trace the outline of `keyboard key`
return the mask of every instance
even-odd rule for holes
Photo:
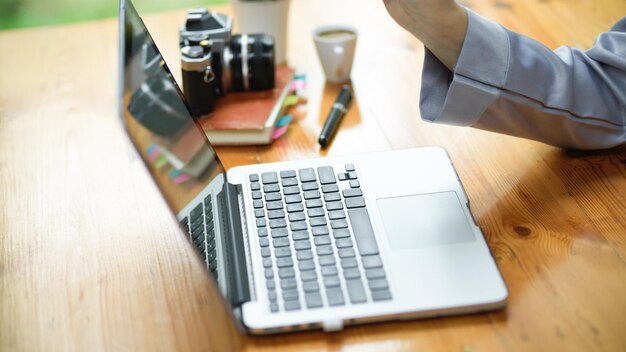
[[[293,301],[286,301],[284,305],[285,310],[288,311],[300,310],[301,308],[299,301],[295,300]]]
[[[338,250],[338,254],[340,258],[351,258],[355,257],[356,254],[355,253],[354,248],[341,248],[339,249]]]
[[[374,301],[378,301],[391,300],[392,298],[391,293],[388,291],[373,291],[372,294],[372,298]]]
[[[338,271],[336,266],[334,265],[330,265],[326,266],[322,266],[321,268],[321,272],[323,276],[336,276],[338,275]]]
[[[364,268],[369,269],[382,267],[382,261],[379,255],[371,255],[369,256],[364,256],[361,258],[363,265]]]
[[[295,178],[288,178],[282,180],[281,183],[283,187],[294,186],[298,184],[298,180]]]
[[[291,255],[291,249],[288,247],[283,247],[279,248],[275,248],[274,253],[275,257],[279,258],[284,257],[290,257]]]
[[[249,181],[251,182],[255,182],[259,181],[259,177],[258,174],[250,174],[249,177]]]
[[[296,252],[296,256],[299,261],[302,260],[309,260],[313,258],[313,254],[311,250],[301,250],[303,251],[298,251]]]
[[[350,233],[348,229],[335,229],[337,230],[333,230],[333,235],[335,239],[348,238],[350,237]]]
[[[270,231],[271,235],[272,238],[287,237],[288,235],[288,230],[285,228],[275,228]]]
[[[325,235],[326,236],[320,236],[314,237],[314,241],[316,246],[327,245],[331,244],[331,240],[329,236]]]
[[[250,184],[250,187],[252,191],[257,191],[261,189],[260,187],[260,183],[258,182],[254,182]]]
[[[350,238],[339,238],[341,239],[337,239],[335,243],[338,248],[348,248],[353,246],[352,241]]]
[[[288,217],[290,222],[300,221],[304,221],[306,218],[304,212],[298,212],[294,213],[290,213]]]
[[[309,238],[309,232],[305,230],[301,230],[303,231],[294,231],[292,234],[292,238],[297,241],[298,240],[304,240]]]
[[[316,227],[313,227],[312,230],[313,236],[327,235],[330,233],[328,227],[324,226],[320,226]]]
[[[290,257],[280,257],[282,258],[277,258],[276,263],[278,268],[293,267],[294,263],[293,264],[293,259]]]
[[[351,197],[362,196],[362,192],[360,188],[352,188],[350,189],[344,189],[342,192],[343,196],[347,198]]]
[[[319,292],[320,288],[318,282],[316,281],[308,281],[303,283],[303,290],[308,293],[313,292]]]
[[[388,288],[388,283],[386,279],[376,279],[372,280],[369,280],[368,284],[371,290],[374,291],[383,290],[387,290]]]
[[[318,256],[327,255],[333,254],[333,250],[332,246],[328,245],[324,245],[322,246],[318,246],[316,249]]]
[[[303,260],[298,263],[298,268],[299,266],[300,271],[307,271],[314,270],[315,268],[315,262],[312,260]]]
[[[304,211],[304,208],[302,203],[295,203],[293,204],[288,204],[286,208],[288,213],[296,212],[300,212]]]
[[[355,167],[354,164],[346,164],[345,166],[345,170],[349,172],[351,171],[355,171]]]
[[[341,195],[337,192],[332,192],[334,193],[330,193],[324,194],[324,201],[327,202],[340,201],[341,199]]]
[[[261,253],[262,257],[270,257],[271,255],[271,249],[270,251],[269,247],[263,247],[265,248],[261,248]]]
[[[360,184],[358,180],[350,180],[349,182],[349,186],[352,188],[359,188],[360,186]]]
[[[265,218],[259,218],[254,222],[256,222],[256,226],[259,228],[265,227],[266,226],[266,222]]]
[[[344,277],[348,280],[353,279],[357,279],[361,277],[360,270],[359,272],[358,268],[354,268],[352,269],[345,269],[344,272]]]
[[[308,309],[322,307],[323,304],[321,294],[313,292],[311,293],[306,293],[305,296],[306,305]]]
[[[365,202],[363,197],[355,197],[353,198],[345,198],[346,208],[350,209],[353,208],[360,208],[365,207]]]
[[[274,273],[272,269],[270,268],[264,270],[264,274],[265,278],[269,280],[274,278]]]
[[[303,191],[307,191],[318,190],[319,188],[316,182],[304,182],[306,183],[302,183],[302,189]]]
[[[368,280],[385,278],[386,276],[386,274],[383,268],[377,268],[375,269],[367,269],[365,270],[366,276]]]
[[[262,200],[254,200],[253,203],[253,207],[256,208],[262,208],[264,204]]]
[[[290,227],[292,231],[306,230],[308,227],[306,221],[299,221],[295,222],[292,222],[290,223]]]
[[[263,262],[262,260],[263,266],[265,268],[271,268],[273,264],[271,258],[263,258]]]
[[[340,219],[344,219],[346,216],[344,211],[342,210],[337,210],[333,211],[329,211],[328,213],[328,217],[332,220]]]
[[[298,194],[292,194],[294,195],[289,195],[285,196],[285,203],[290,204],[294,203],[298,203],[302,202],[302,197]]]
[[[320,217],[325,215],[325,212],[323,208],[313,208],[307,210],[307,213],[309,217]]]
[[[326,291],[328,303],[331,306],[335,306],[344,305],[345,303],[343,293],[340,287],[334,287],[332,288],[327,288]]]
[[[275,281],[273,280],[270,280],[266,281],[266,286],[268,290],[274,290],[276,287]]]
[[[321,197],[321,195],[319,191],[315,190],[311,191],[306,191],[303,193],[304,197],[305,200],[322,198]]]
[[[266,193],[265,196],[265,201],[267,202],[280,200],[282,199],[282,195],[278,192],[274,193]]]
[[[254,212],[256,218],[260,218],[265,216],[265,211],[262,209],[255,209]]]
[[[338,276],[329,276],[323,278],[324,284],[324,286],[328,288],[331,287],[339,287],[340,285],[340,280]]]
[[[326,167],[318,167],[317,170],[319,177],[320,182],[322,185],[336,183],[336,181],[333,168],[329,166],[324,166]]]
[[[261,199],[262,197],[262,192],[260,191],[252,191],[251,194],[253,199]]]
[[[338,173],[338,175],[337,176],[340,181],[344,181],[348,179],[348,177],[347,173]]]
[[[312,200],[307,200],[305,201],[307,209],[308,208],[316,208],[324,206],[321,199],[310,199]]]
[[[315,218],[311,218],[309,221],[310,225],[313,227],[319,226],[323,226],[327,225],[327,221],[325,217],[319,217]],[[318,209],[323,209],[321,208],[315,208]]]
[[[278,228],[282,228],[287,226],[287,224],[286,219],[275,219],[269,221],[269,227],[273,229]]]
[[[299,297],[298,291],[295,289],[288,289],[290,290],[286,290],[282,291],[282,296],[285,301],[290,301],[297,300]]]
[[[360,255],[363,256],[379,253],[374,233],[367,210],[363,208],[358,208],[356,209],[349,209],[348,214],[353,230],[354,235]]]
[[[354,279],[352,280],[346,280],[346,286],[348,291],[348,295],[351,303],[363,303],[367,301],[367,299],[364,287],[360,279]]]
[[[270,184],[277,183],[278,181],[278,174],[277,176],[276,172],[267,172],[261,174],[261,179],[263,184]]]
[[[326,208],[329,212],[331,211],[338,210],[342,210],[343,208],[343,203],[339,201],[335,201],[337,202],[330,202],[326,203]]]
[[[266,237],[263,237],[259,238],[259,243],[261,247],[265,247],[269,246],[269,239]]]
[[[322,266],[329,265],[333,265],[336,263],[335,258],[333,255],[324,255],[326,256],[322,256],[318,257],[319,263]]]
[[[343,269],[356,268],[358,267],[358,263],[356,259],[354,258],[348,258],[346,259],[341,259],[341,266]]]
[[[327,185],[322,185],[322,187],[321,188],[323,193],[339,192],[339,189],[337,184],[329,184]]]
[[[295,279],[293,278],[287,278],[280,281],[281,290],[294,289],[297,287],[297,283]]]
[[[300,277],[302,281],[310,281],[317,280],[317,275],[315,271],[313,270],[308,270],[310,271],[305,271],[301,272]]]
[[[280,177],[283,178],[291,178],[296,177],[296,173],[295,170],[285,170],[280,172]]]
[[[284,237],[282,238],[277,238],[273,239],[272,244],[273,242],[273,247],[277,248],[280,247],[285,247],[289,246],[290,243],[288,238]]]
[[[290,195],[299,194],[300,192],[300,188],[297,186],[291,186],[287,187],[284,187],[283,190],[283,194],[286,195]]]
[[[271,219],[285,218],[285,214],[284,210],[280,209],[282,210],[273,210],[268,212],[268,218]]]
[[[282,209],[283,207],[283,202],[281,201],[274,201],[272,202],[267,202],[266,205],[267,210],[275,210]]]
[[[268,299],[273,302],[276,302],[277,300],[277,294],[275,290],[270,290],[272,291],[268,291]]]
[[[300,241],[294,241],[294,247],[296,250],[300,250],[311,249],[311,246],[310,241],[306,240],[302,240]]]
[[[287,267],[289,268],[281,268],[278,270],[278,274],[281,279],[291,278],[295,277],[295,272],[293,268],[291,267]]]
[[[332,229],[340,229],[347,228],[348,226],[347,220],[343,219],[339,219],[337,220],[331,220],[330,224]],[[270,225],[271,227],[271,223],[270,221]]]
[[[280,190],[280,186],[277,184],[271,184],[267,185],[264,185],[263,187],[263,191],[266,193],[270,193],[277,192]]]
[[[318,180],[316,178],[315,172],[313,168],[307,168],[303,169],[300,169],[298,172],[300,177],[300,181],[303,182],[307,182],[314,181]]]
[[[190,217],[192,220],[190,221],[194,222],[194,220],[199,218],[202,216],[203,212],[203,208],[201,203],[200,203],[194,207],[194,208],[190,213]]]
[[[357,175],[356,172],[352,171],[348,172],[347,175],[348,179],[352,180],[357,179]]]

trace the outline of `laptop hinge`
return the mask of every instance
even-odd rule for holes
[[[244,239],[241,222],[239,205],[236,186],[230,183],[226,182],[223,187],[223,191],[218,196],[222,205],[223,223],[223,229],[225,229],[225,247],[227,266],[230,272],[228,283],[231,303],[234,306],[239,306],[245,302],[250,301],[250,293],[244,244]]]

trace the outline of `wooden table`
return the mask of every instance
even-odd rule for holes
[[[593,350],[626,351],[626,148],[590,153],[574,153],[533,142],[471,129],[428,124],[420,121],[418,107],[423,47],[390,20],[380,0],[293,0],[290,17],[289,62],[309,75],[308,115],[291,126],[286,136],[269,147],[219,148],[219,153],[228,168],[242,164],[438,144],[447,148],[472,201],[474,215],[482,228],[511,293],[507,308],[493,313],[353,327],[337,334],[312,332],[270,337],[245,337],[233,330],[213,292],[211,281],[183,237],[176,235],[176,225],[122,131],[116,112],[117,63],[117,22],[110,20],[68,26],[1,32],[0,41],[0,350],[236,350],[421,350],[484,351],[503,350],[588,351]],[[597,35],[626,13],[626,1],[471,0],[464,3],[478,12],[554,47],[561,44],[589,47]],[[361,31],[352,75],[357,103],[328,151],[320,151],[316,141],[324,117],[338,88],[325,83],[309,34],[316,25],[339,22],[355,25]],[[146,16],[146,21],[175,73],[178,69],[176,38],[184,11]]]

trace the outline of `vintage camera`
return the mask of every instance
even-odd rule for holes
[[[265,34],[240,34],[232,35],[232,18],[226,15],[208,11],[205,7],[188,11],[187,18],[185,24],[180,30],[180,42],[183,91],[194,116],[207,115],[213,111],[218,97],[234,91],[251,91],[273,89],[275,84],[275,69],[274,40],[272,36]]]

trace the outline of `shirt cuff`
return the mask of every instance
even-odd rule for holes
[[[509,64],[510,43],[507,31],[496,23],[480,16],[467,8],[468,18],[468,29],[457,64],[453,73],[449,70],[426,48],[420,100],[421,117],[427,121],[462,126],[470,126],[476,123],[485,111],[499,96],[499,89],[503,87],[505,82]]]

